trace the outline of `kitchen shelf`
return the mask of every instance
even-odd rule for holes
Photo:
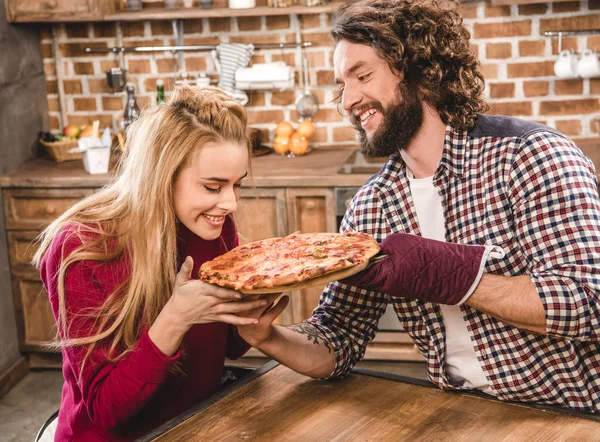
[[[128,11],[105,14],[102,21],[134,21],[157,20],[189,19],[208,18],[239,17],[266,16],[276,16],[297,14],[302,15],[315,14],[335,12],[343,2],[336,2],[325,5],[309,7],[305,6],[275,7],[264,6],[245,9],[218,8],[214,9],[187,8],[173,9],[156,9],[145,11]]]

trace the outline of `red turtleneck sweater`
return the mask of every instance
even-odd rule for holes
[[[55,441],[129,441],[146,433],[219,390],[225,358],[237,359],[250,348],[237,333],[236,327],[223,323],[194,325],[183,338],[185,352],[168,358],[150,341],[146,329],[132,352],[115,364],[106,360],[107,347],[97,347],[86,362],[81,382],[78,382],[79,371],[86,349],[79,347],[68,347],[62,349],[64,383]],[[82,337],[90,334],[93,324],[91,319],[76,315],[85,309],[102,305],[108,296],[129,274],[130,264],[123,259],[113,263],[101,264],[91,261],[83,261],[71,265],[66,272],[65,289],[70,336]],[[224,227],[221,237],[213,241],[205,241],[181,225],[178,231],[178,253],[181,264],[188,254],[194,259],[193,277],[197,278],[198,269],[201,264],[236,246],[238,242],[233,222],[229,220]],[[58,315],[58,299],[57,276],[62,256],[68,256],[81,242],[67,227],[53,240],[41,263],[41,278],[49,296],[55,319]],[[185,375],[174,374],[169,371],[176,360],[180,360]]]

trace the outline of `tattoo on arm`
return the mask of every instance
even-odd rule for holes
[[[303,335],[306,335],[308,341],[312,341],[316,345],[321,344],[327,348],[329,353],[331,353],[332,349],[328,340],[323,337],[314,326],[306,323],[302,323],[286,327],[289,329]]]

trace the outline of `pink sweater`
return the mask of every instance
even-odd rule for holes
[[[81,346],[62,349],[64,383],[55,441],[129,441],[146,433],[211,395],[219,389],[225,358],[237,359],[250,348],[238,335],[236,327],[223,323],[194,325],[184,337],[184,354],[178,353],[169,359],[149,339],[146,329],[133,351],[117,363],[110,363],[106,361],[107,346],[97,346],[86,363],[81,382],[77,381],[85,351]],[[65,282],[70,336],[87,336],[92,328],[93,320],[76,314],[87,308],[100,306],[115,287],[123,281],[129,273],[130,264],[123,259],[108,265],[90,261],[79,262],[68,267]],[[194,259],[193,278],[202,263],[219,255],[237,245],[237,235],[233,222],[227,221],[220,239],[205,242],[182,225],[178,232],[178,252],[181,263],[187,254]],[[41,278],[49,296],[55,318],[58,313],[58,299],[57,278],[62,248],[66,257],[80,244],[80,240],[66,227],[53,241],[41,262]],[[186,375],[171,374],[170,369],[178,358]]]

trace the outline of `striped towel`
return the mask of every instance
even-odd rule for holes
[[[237,101],[244,105],[248,103],[249,99],[246,93],[235,88],[235,73],[238,68],[247,67],[250,61],[254,51],[254,45],[250,44],[233,43],[223,43],[218,45],[213,56],[215,59],[220,76],[218,86],[229,95]]]

